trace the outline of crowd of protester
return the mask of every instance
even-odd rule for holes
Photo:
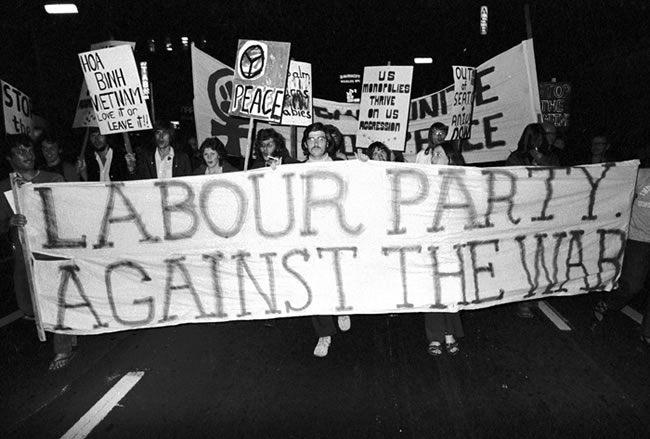
[[[16,174],[16,184],[55,182],[96,181],[103,182],[218,174],[241,171],[240,160],[229,156],[223,143],[217,137],[207,138],[198,146],[195,136],[190,136],[184,144],[176,142],[176,131],[170,123],[159,122],[154,127],[149,139],[132,150],[126,135],[102,135],[97,128],[89,128],[87,145],[83,145],[76,158],[70,160],[70,152],[54,132],[44,131],[33,137],[24,134],[4,136],[2,148],[8,170]],[[598,302],[592,313],[597,324],[613,311],[621,309],[630,299],[643,290],[649,274],[650,246],[650,170],[645,159],[639,174],[623,268],[618,289]],[[516,148],[505,161],[505,166],[568,166],[607,162],[618,158],[612,153],[608,135],[596,132],[583,156],[572,153],[564,138],[551,123],[530,123],[524,127]],[[249,169],[274,168],[287,164],[341,161],[350,158],[344,137],[336,127],[317,122],[305,127],[300,145],[305,159],[301,162],[290,154],[285,138],[272,128],[259,129],[253,143]],[[25,260],[16,231],[28,221],[24,216],[14,214],[4,196],[0,198],[0,235],[7,237],[12,246],[14,258],[14,288],[19,308],[27,319],[34,319],[34,312],[29,291]],[[460,313],[424,313],[425,333],[428,353],[433,356],[457,354],[460,350],[459,340],[464,334]],[[428,131],[428,146],[417,153],[413,162],[428,165],[465,165],[460,141],[445,141],[448,131],[443,123],[434,123]],[[351,316],[312,316],[311,320],[318,340],[313,354],[318,357],[326,356],[337,330],[348,331],[351,327]],[[54,355],[49,370],[57,370],[67,366],[73,357],[73,349],[77,341],[75,336],[53,334]],[[373,142],[367,149],[354,151],[359,160],[405,161],[400,151],[392,151],[382,142]],[[524,301],[517,304],[517,315],[522,318],[534,318],[535,301]],[[641,339],[650,345],[650,300],[645,311]],[[9,177],[0,182],[3,193],[11,189]]]

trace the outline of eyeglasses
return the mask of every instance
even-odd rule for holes
[[[318,136],[320,137],[311,137],[306,140],[306,143],[310,146],[312,146],[318,144],[320,145],[325,143],[326,141],[326,137],[322,136]]]

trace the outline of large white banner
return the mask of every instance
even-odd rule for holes
[[[517,148],[517,143],[526,125],[537,121],[541,114],[533,43],[533,39],[527,40],[507,51],[500,54],[477,67],[475,82],[472,136],[469,145],[464,145],[463,156],[468,163],[497,161],[506,159],[509,154]],[[428,130],[432,123],[439,121],[449,126],[452,118],[451,110],[454,97],[454,86],[452,85],[433,94],[412,100],[411,114],[409,126],[410,138],[407,143],[407,153],[415,153],[427,145]]]
[[[476,75],[472,138],[462,154],[468,163],[488,162],[503,160],[514,150],[525,126],[537,120],[540,113],[539,95],[532,39],[526,41],[480,65],[477,69]],[[199,143],[207,137],[216,136],[225,143],[230,154],[243,155],[246,151],[248,119],[228,116],[232,93],[233,69],[192,46],[192,58],[196,130]],[[411,100],[406,148],[407,159],[427,145],[428,128],[437,121],[450,125],[452,116],[451,108],[454,97],[454,86],[452,85],[435,93]],[[346,151],[351,154],[356,141],[356,134],[358,126],[359,105],[343,103],[315,98],[313,103],[314,121],[337,126],[344,136]],[[290,127],[274,126],[286,139],[290,139]],[[258,125],[258,129],[266,127],[263,123]],[[303,133],[299,129],[298,138]]]
[[[638,161],[571,168],[478,168],[375,162],[348,161],[325,164],[299,164],[232,174],[114,183],[60,183],[23,186],[18,192],[27,221],[26,231],[33,256],[37,301],[45,330],[87,334],[180,324],[317,315],[452,311],[481,308],[516,301],[611,289],[620,272]]]

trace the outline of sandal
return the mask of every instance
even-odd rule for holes
[[[74,353],[67,354],[56,354],[54,358],[50,364],[48,368],[51,371],[57,371],[64,368],[69,365],[72,360],[74,356]]]
[[[442,355],[442,347],[440,342],[436,341],[433,341],[429,343],[428,348],[427,350],[429,355],[434,356],[438,356]]]
[[[605,315],[608,311],[608,307],[606,303],[606,302],[602,301],[602,300],[597,302],[592,311],[593,318],[598,322],[602,322],[605,316]]]
[[[446,343],[446,349],[448,354],[453,356],[454,355],[458,354],[460,351],[459,345],[457,341],[455,341],[450,343]]]

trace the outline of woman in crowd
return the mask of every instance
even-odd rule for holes
[[[290,154],[286,147],[286,143],[284,137],[272,128],[260,130],[257,134],[254,143],[254,147],[255,161],[251,164],[250,169],[255,169],[289,163],[298,163]]]
[[[460,349],[457,339],[464,337],[464,332],[461,320],[458,312],[430,312],[425,314],[425,331],[428,342],[428,353],[433,356],[440,356],[443,352],[443,341],[448,354],[455,355],[460,351]],[[459,150],[460,144],[456,141],[444,141],[441,143],[437,143],[428,154],[428,163],[435,165],[454,165],[461,166],[465,165],[464,159]],[[436,123],[430,130],[430,138],[433,130]]]
[[[367,158],[378,161],[393,161],[393,156],[392,152],[384,143],[380,142],[374,142],[369,145],[366,152]]]
[[[226,150],[224,145],[217,137],[211,137],[204,140],[199,149],[204,162],[205,163],[201,165],[194,171],[194,175],[220,174],[224,173],[238,171],[226,159]]]
[[[444,142],[448,131],[448,127],[442,123],[438,122],[432,124],[428,132],[428,146],[418,152],[415,159],[415,163],[424,164],[433,164],[434,162],[431,154],[437,146]]]
[[[546,133],[542,124],[536,123],[531,123],[525,127],[519,140],[517,149],[509,155],[506,161],[506,166],[559,166],[559,162],[556,156],[552,154],[550,146],[547,141]]]

